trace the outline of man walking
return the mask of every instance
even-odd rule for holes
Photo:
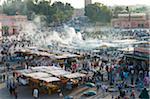
[[[38,89],[36,87],[33,91],[33,95],[34,99],[38,99],[39,93]]]
[[[19,98],[18,97],[18,91],[17,86],[14,91],[14,93],[15,99]]]

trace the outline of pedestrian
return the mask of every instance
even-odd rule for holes
[[[103,84],[102,86],[101,84],[102,92],[103,97],[105,95],[105,91],[106,93],[108,91],[108,87],[107,86]]]
[[[136,86],[139,82],[139,78],[137,77],[135,82]]]
[[[125,91],[121,89],[120,92],[120,97],[124,98],[125,94],[126,95]]]
[[[124,76],[122,71],[120,74],[122,82],[124,80]]]
[[[107,65],[105,69],[107,72],[107,77],[109,81],[109,67]]]
[[[5,82],[5,74],[3,74],[3,82]]]
[[[13,91],[11,90],[13,90],[11,84],[9,84],[9,91],[12,96]]]
[[[16,85],[14,81],[11,85],[12,90],[12,94],[14,94],[15,93]]]
[[[39,92],[37,88],[36,87],[33,91],[33,95],[34,99],[38,99],[39,95]]]
[[[135,99],[135,91],[133,89],[130,96],[131,99]]]
[[[59,92],[59,96],[62,97],[63,97],[63,94],[61,89],[57,92]]]
[[[8,90],[10,87],[10,80],[7,78],[6,82]]]
[[[71,90],[72,88],[72,83],[70,79],[67,83],[67,87],[66,85],[67,89]]]
[[[144,82],[143,80],[145,86],[148,86],[149,84],[149,79],[146,75],[144,78]]]
[[[134,85],[134,79],[131,75],[131,84]]]
[[[149,99],[149,94],[146,88],[144,88],[140,94],[139,97],[141,99]]]
[[[101,80],[104,81],[103,78],[103,73],[101,73],[100,77],[101,75]]]
[[[19,98],[18,97],[18,91],[17,86],[14,91],[14,93],[15,99]]]
[[[97,88],[97,92],[98,92],[100,88],[100,84],[98,83],[96,87]]]

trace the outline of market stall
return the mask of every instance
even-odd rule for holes
[[[69,79],[82,77],[86,76],[87,75],[83,74],[76,72],[77,73],[67,74],[63,76]]]
[[[43,94],[47,93],[50,94],[57,91],[59,89],[59,85],[58,87],[57,83],[53,83],[56,82],[60,81],[60,79],[56,77],[52,77],[52,75],[48,73],[42,71],[44,71],[44,66],[41,67],[34,67],[31,69],[27,69],[18,71],[16,72],[20,75],[17,75],[22,79],[20,80],[24,80],[21,78],[23,78],[22,76],[26,77],[27,82],[28,80],[28,85],[29,85],[31,89],[37,88],[41,91],[39,92]]]
[[[29,69],[20,70],[16,71],[17,75],[22,78],[23,76],[25,81],[26,80],[27,85],[29,85],[31,89],[38,88],[40,91],[40,93],[44,94],[48,93],[49,94],[56,92],[57,92],[57,91],[60,87],[61,86],[71,85],[72,87],[70,88],[74,88],[73,87],[78,85],[79,81],[78,77],[79,78],[86,76],[85,74],[79,73],[73,73],[66,71],[61,68],[52,66],[42,66],[38,67],[32,67]]]
[[[67,77],[68,82],[67,80],[67,85],[68,89],[71,89],[73,87],[77,87],[79,83],[79,81],[82,79],[79,79],[86,76],[87,75],[83,74],[77,72],[75,73],[63,75],[66,79]]]
[[[56,70],[54,71],[49,71],[49,73],[57,77],[59,77],[67,74],[71,74],[72,73],[64,70]]]

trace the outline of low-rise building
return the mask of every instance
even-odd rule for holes
[[[20,15],[8,16],[4,14],[1,14],[0,17],[1,28],[2,27],[1,29],[2,35],[11,35],[16,33],[22,28],[24,24],[27,20],[27,16]]]
[[[133,13],[129,14],[118,14],[118,18],[115,18],[111,20],[111,23],[114,28],[150,28],[150,15],[147,13]]]
[[[139,46],[134,48],[134,52],[132,54],[128,53],[130,54],[126,54],[123,56],[127,59],[125,60],[128,61],[127,63],[134,66],[134,67],[139,68],[143,68],[143,69],[148,71],[149,70],[150,60],[149,62],[150,55],[150,51],[149,46],[150,48],[150,43],[149,42],[145,43],[139,44]]]

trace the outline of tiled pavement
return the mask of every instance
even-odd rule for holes
[[[118,92],[112,93],[105,93],[104,98],[103,95],[101,90],[100,90],[97,95],[90,97],[84,98],[86,97],[81,97],[83,92],[90,90],[96,90],[96,88],[89,88],[84,87],[80,88],[77,88],[72,91],[69,91],[69,95],[72,96],[74,96],[75,99],[112,99],[112,95],[117,96],[120,94]],[[32,94],[32,90],[27,86],[19,86],[18,89],[19,93],[18,91],[18,99],[33,99]],[[0,86],[0,99],[15,99],[14,96],[13,96],[9,94],[9,90],[6,88],[4,83],[1,83]],[[63,97],[59,97],[57,92],[56,94],[48,95],[40,95],[40,98],[38,99],[63,99]],[[136,97],[140,96],[139,95],[139,92],[138,91],[134,91],[136,92]],[[68,94],[67,92],[67,94],[65,93],[67,96]],[[130,93],[129,91],[128,96]],[[138,99],[137,97],[136,99]]]
[[[32,96],[32,92],[29,87],[25,86],[19,86],[18,89],[18,99],[34,99]],[[16,98],[12,95],[10,95],[9,90],[5,87],[3,88],[1,88],[0,91],[0,99],[14,99]],[[40,98],[38,99],[63,99],[59,97],[58,94],[54,94],[52,95],[40,95]]]

